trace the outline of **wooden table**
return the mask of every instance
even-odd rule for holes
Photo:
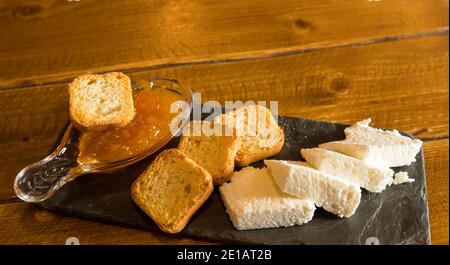
[[[48,154],[67,120],[67,83],[76,76],[88,72],[124,71],[132,77],[169,76],[181,80],[197,92],[201,92],[204,100],[278,100],[280,114],[349,124],[366,117],[372,117],[374,126],[405,130],[424,141],[432,239],[433,244],[448,243],[449,81],[448,77],[449,61],[448,0],[346,0],[194,1],[174,0],[100,1],[88,0],[56,1],[17,0],[0,2],[0,244],[63,244],[68,236],[77,236],[83,244],[176,244],[209,243],[192,239],[147,232],[115,225],[88,221],[50,212],[20,201],[14,194],[12,187],[14,177],[20,169]]]

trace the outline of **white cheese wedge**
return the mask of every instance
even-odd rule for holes
[[[366,163],[361,160],[340,153],[320,148],[313,148],[311,149],[301,149],[301,155],[305,158],[308,163],[318,170],[334,176],[340,177],[346,180],[356,184],[372,192],[380,192],[384,190],[386,186],[392,183],[392,177],[394,173],[390,168],[381,168],[375,167]]]
[[[416,155],[420,152],[422,145],[422,141],[404,136],[395,130],[391,131],[373,128],[369,126],[371,120],[367,119],[357,123],[354,125],[345,129],[346,139],[342,141],[336,141],[318,145],[322,148],[342,153],[364,161],[369,164],[382,167],[396,167],[408,165],[415,161]]]
[[[232,175],[231,182],[223,184],[220,188],[220,193],[228,214],[234,227],[239,230],[258,229],[265,228],[284,227],[303,224],[309,222],[313,217],[315,209],[314,203],[310,200],[305,200],[286,194],[279,190],[267,168],[258,169],[251,167],[246,167]]]
[[[321,207],[328,211],[341,217],[349,217],[353,215],[360,204],[361,194],[361,190],[359,186],[344,180],[316,170],[306,163],[298,161],[266,160],[263,163],[269,168],[274,179],[281,191],[303,199],[310,199],[319,207]]]

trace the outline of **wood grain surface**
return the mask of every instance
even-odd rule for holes
[[[79,219],[56,213],[50,212],[34,205],[19,202],[5,205],[0,205],[0,220],[2,224],[0,228],[0,236],[2,244],[49,244],[60,245],[65,244],[67,238],[72,237],[76,237],[80,240],[80,244],[155,244],[209,244],[214,242],[201,241],[162,233],[158,231],[152,232],[135,229],[108,223],[96,222]]]
[[[116,0],[107,2],[87,0],[73,2],[53,0],[40,1],[32,0],[0,1],[0,22],[1,34],[0,43],[0,87],[23,85],[47,81],[53,81],[75,76],[87,70],[95,72],[172,64],[258,56],[264,54],[349,44],[361,41],[367,42],[410,34],[420,34],[448,27],[448,6],[443,0],[408,0],[386,1],[336,0],[231,1],[149,0],[128,1]]]
[[[429,207],[431,230],[431,237],[433,244],[448,244],[449,226],[449,182],[448,184],[449,171],[448,167],[449,163],[449,140],[447,139],[425,142],[424,147],[424,151],[427,156],[426,162],[427,190],[429,201]]]
[[[365,1],[352,0],[328,1],[323,0],[243,1],[109,1],[82,0],[78,2],[25,0],[0,2],[0,221],[0,244],[63,244],[67,236],[77,236],[84,244],[175,244],[212,243],[78,219],[53,213],[19,201],[12,191],[13,180],[18,171],[26,165],[41,159],[50,152],[67,120],[67,82],[80,73],[122,70],[135,79],[163,76],[176,78],[201,94],[203,100],[278,100],[280,114],[349,124],[366,117],[372,117],[374,126],[404,130],[424,140],[424,145],[432,238],[432,244],[448,244],[448,140],[449,128],[448,1],[429,0]]]

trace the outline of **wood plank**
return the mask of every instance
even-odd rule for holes
[[[425,142],[424,149],[426,156],[427,193],[428,193],[431,230],[432,244],[449,244],[449,184],[448,180],[449,174],[449,139],[444,139],[442,140]]]
[[[324,1],[306,0],[266,1],[262,4],[257,1],[217,1],[213,0],[193,1],[165,0],[109,1],[107,6],[101,0],[65,1],[54,1],[15,0],[0,2],[0,87],[21,86],[73,77],[87,71],[106,71],[178,63],[184,63],[232,58],[252,57],[261,54],[274,53],[338,45],[342,45],[367,40],[409,34],[418,34],[448,28],[448,1],[430,0],[364,1],[358,0]]]
[[[0,244],[63,244],[68,237],[73,236],[78,237],[82,244],[188,244],[207,243],[206,241],[192,240],[182,237],[166,235],[162,233],[143,231],[110,224],[99,223],[78,219],[47,211],[36,206],[20,202],[18,203],[9,203],[0,205],[0,240]],[[449,157],[448,153],[449,139],[426,141],[424,147],[426,157],[427,182],[432,240],[432,244],[448,244],[449,240],[448,235],[448,167]]]
[[[2,224],[0,227],[0,244],[48,244],[63,245],[68,237],[77,237],[82,245],[85,244],[207,244],[207,241],[195,240],[182,237],[178,235],[170,235],[157,231],[152,232],[105,223],[91,221],[75,218],[60,214],[51,212],[34,205],[20,202],[0,205],[0,221]]]
[[[342,123],[351,123],[366,117],[372,117],[375,126],[403,130],[422,138],[448,136],[448,36],[440,36],[431,38],[412,40],[405,40],[381,44],[325,50],[316,52],[241,62],[207,65],[195,65],[133,73],[131,78],[147,78],[160,75],[178,78],[197,92],[201,92],[204,100],[279,100],[279,114]],[[18,171],[26,165],[41,159],[50,152],[56,138],[67,120],[67,98],[65,84],[60,84],[0,91],[0,193],[0,201],[14,198],[12,187],[13,180]]]
[[[134,78],[146,78],[150,76],[172,76],[189,85],[194,91],[202,94],[202,100],[216,100],[222,103],[227,100],[253,100],[278,101],[280,114],[289,116],[309,118],[333,122],[352,123],[364,117],[372,117],[375,126],[407,131],[419,137],[448,136],[448,36],[439,36],[434,38],[407,40],[356,47],[336,48],[301,54],[256,60],[215,65],[201,65],[159,69],[148,71],[133,73]]]
[[[1,115],[0,122],[0,185],[5,188],[0,190],[0,199],[9,199],[14,197],[12,182],[20,169],[29,164],[40,160],[50,153],[55,145],[55,141],[61,133],[67,121],[67,95],[65,89],[52,90],[45,88],[27,88],[18,90],[17,93],[5,93],[0,96],[1,105],[0,110]]]

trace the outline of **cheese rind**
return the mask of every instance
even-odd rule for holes
[[[316,170],[304,162],[296,161],[268,160],[263,161],[270,170],[275,182],[282,191],[303,199],[310,199],[319,207],[321,207],[328,211],[341,217],[349,217],[353,215],[360,204],[361,192],[360,187],[344,180]]]
[[[392,170],[386,167],[375,167],[360,160],[340,153],[320,148],[313,148],[311,149],[301,149],[301,155],[305,158],[308,163],[318,170],[331,175],[342,178],[348,181],[356,184],[372,192],[380,192],[384,190],[386,186],[392,183],[392,177],[394,173]]]
[[[408,165],[415,161],[415,157],[420,152],[422,145],[422,141],[404,136],[395,130],[390,131],[369,127],[370,119],[366,119],[355,124],[345,129],[346,139],[341,141],[337,141],[321,144],[320,147],[326,149],[339,152],[352,157],[360,159],[369,164],[382,167],[396,167]]]
[[[234,227],[238,230],[260,229],[263,228],[284,227],[303,224],[308,222],[312,219],[315,209],[314,203],[309,200],[300,199],[290,195],[281,192],[275,183],[267,168],[258,169],[251,167],[246,167],[239,171],[234,173],[230,183],[223,184],[220,188],[220,193],[228,214]]]

